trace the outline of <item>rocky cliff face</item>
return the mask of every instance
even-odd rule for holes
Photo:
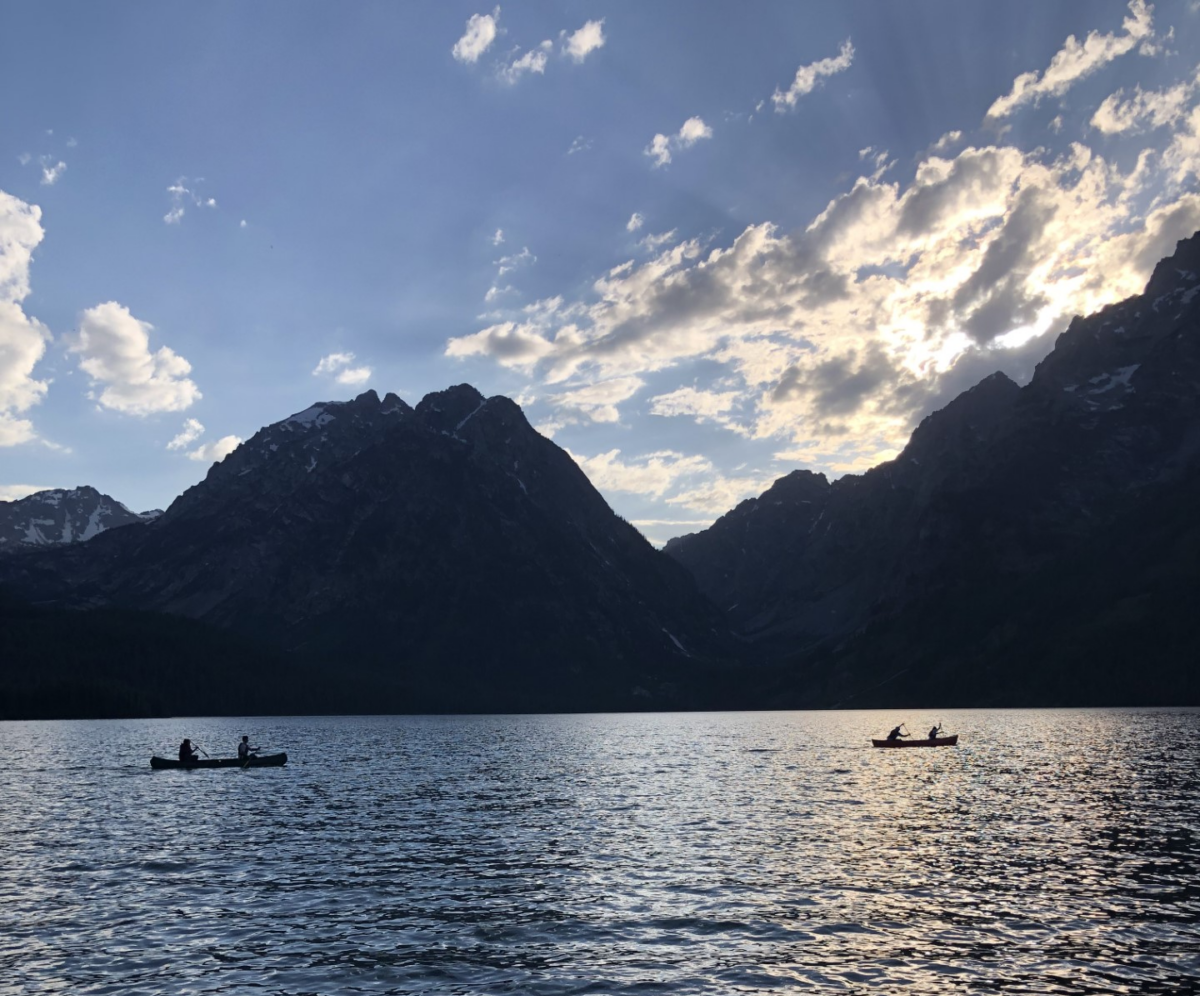
[[[351,401],[321,403],[259,431],[186,492],[156,521],[90,545],[33,559],[5,576],[18,592],[43,604],[136,609],[188,617],[240,634],[360,680],[365,674],[389,687],[395,709],[407,702],[423,708],[607,708],[686,704],[686,677],[725,651],[716,615],[683,570],[615,515],[566,453],[531,429],[517,404],[463,385],[428,396],[414,409],[396,397],[366,393]]]
[[[1057,569],[1098,543],[1109,543],[1117,523],[1127,532],[1138,505],[1184,488],[1200,464],[1200,235],[1179,243],[1175,255],[1159,264],[1144,293],[1072,323],[1023,389],[998,373],[921,422],[901,456],[868,472],[830,482],[799,470],[722,517],[706,531],[670,541],[665,551],[682,563],[746,638],[767,652],[783,652],[845,638],[882,619],[894,618],[908,606],[993,582]]]
[[[132,512],[119,502],[89,486],[70,489],[57,489],[42,491],[15,501],[0,501],[0,553],[64,545],[87,541],[109,529],[130,524],[146,522],[160,514],[157,510],[138,514]]]

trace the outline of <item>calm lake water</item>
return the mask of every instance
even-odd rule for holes
[[[1174,993],[1200,990],[1200,711],[1139,711],[684,714],[632,716],[302,718],[0,723],[0,993],[140,994],[759,993]],[[212,754],[230,755],[243,731],[265,748],[289,752],[284,769],[151,771],[150,754],[172,755],[185,735]],[[902,719],[919,732],[939,720],[962,737],[958,748],[881,752],[867,743]]]

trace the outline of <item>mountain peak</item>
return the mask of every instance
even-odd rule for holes
[[[484,396],[474,387],[465,383],[450,387],[442,391],[428,393],[415,408],[418,418],[433,429],[452,433],[486,403]]]

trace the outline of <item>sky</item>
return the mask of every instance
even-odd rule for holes
[[[137,511],[164,507],[254,431],[320,401],[346,400],[369,388],[409,401],[462,382],[519,401],[533,426],[571,453],[612,507],[656,543],[697,529],[798,467],[841,477],[895,457],[921,419],[997,369],[1024,384],[1072,318],[1141,291],[1156,262],[1200,227],[1200,0],[963,3],[959,0],[711,3],[477,2],[13,2],[0,41],[0,500],[47,488],[92,485]]]

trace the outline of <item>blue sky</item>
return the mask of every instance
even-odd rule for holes
[[[1155,261],[1200,227],[1200,4],[1125,2],[744,4],[553,2],[488,5],[447,3],[8,3],[0,48],[0,498],[89,483],[137,510],[166,506],[242,438],[318,400],[343,400],[369,387],[417,402],[425,393],[462,382],[519,400],[533,424],[571,452],[613,506],[656,542],[697,528],[798,466],[840,476],[892,458],[922,417],[997,368],[1024,382],[1072,316],[1140,291]]]

